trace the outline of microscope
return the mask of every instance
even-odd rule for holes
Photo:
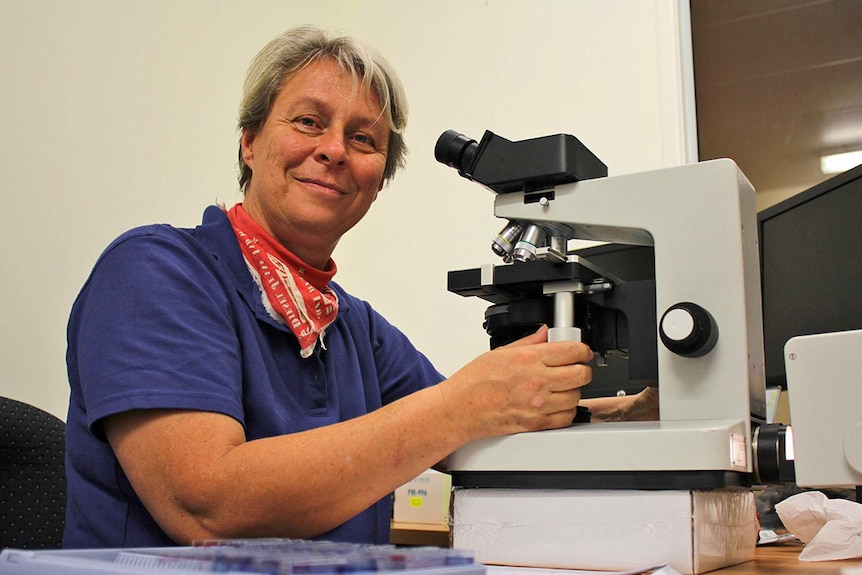
[[[710,544],[691,522],[684,549],[672,550],[642,532],[629,538],[639,550],[652,549],[641,559],[669,562],[681,572],[696,573],[751,559],[756,538],[751,486],[764,471],[788,472],[781,452],[786,441],[782,431],[764,425],[766,416],[761,300],[754,190],[732,160],[717,160],[609,178],[606,166],[574,136],[562,134],[512,142],[487,130],[479,143],[450,129],[437,140],[435,158],[495,193],[494,214],[506,222],[491,249],[503,262],[449,272],[448,289],[455,293],[489,301],[483,324],[495,348],[547,324],[550,339],[577,339],[589,344],[599,359],[615,353],[629,358],[629,378],[657,383],[660,420],[636,422],[592,422],[583,410],[569,428],[483,439],[466,445],[447,458],[453,481],[453,545],[477,549],[480,561],[541,567],[632,568],[639,555],[630,547],[609,549],[609,537],[598,539],[575,518],[601,498],[637,497],[637,506],[672,493],[685,493],[682,503],[688,510],[724,508],[731,514],[708,528]],[[627,246],[651,246],[654,251],[654,280],[629,281],[566,248],[574,238]],[[536,514],[552,514],[563,508],[568,525],[555,536]],[[532,532],[525,517],[506,515],[519,505],[538,522]],[[505,525],[518,525],[517,539],[507,539]],[[627,556],[629,563],[614,563],[609,556]],[[754,456],[756,444],[774,446]],[[575,531],[589,544],[574,545]],[[644,524],[642,519],[628,517],[621,522]],[[703,551],[718,543],[720,552]]]
[[[507,223],[492,243],[492,251],[503,258],[502,264],[449,272],[449,291],[490,301],[484,320],[493,347],[507,343],[547,323],[550,339],[576,338],[585,342],[598,354],[627,353],[630,378],[658,382],[660,422],[578,423],[567,429],[481,440],[456,452],[449,461],[455,483],[462,486],[557,487],[707,488],[750,485],[755,464],[751,455],[752,427],[765,419],[761,309],[754,190],[732,161],[721,160],[608,178],[606,166],[571,134],[511,142],[487,131],[480,143],[449,130],[439,138],[435,151],[437,159],[496,193],[493,211]],[[629,283],[565,248],[570,238],[654,247],[656,279]]]

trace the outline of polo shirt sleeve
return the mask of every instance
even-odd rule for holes
[[[414,347],[407,336],[363,301],[369,320],[372,349],[380,383],[383,404],[389,403],[416,391],[435,385],[445,379],[434,367],[428,358]]]
[[[154,226],[127,233],[109,247],[97,263],[74,308],[69,328],[69,361],[78,374],[88,411],[88,425],[97,432],[97,423],[107,416],[130,410],[159,408],[190,409],[223,413],[243,423],[241,392],[241,370],[239,345],[225,290],[230,289],[220,277],[215,257],[179,231],[168,226]]]

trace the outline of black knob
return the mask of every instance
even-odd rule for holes
[[[792,428],[788,425],[777,423],[768,424],[764,423],[754,428],[752,434],[753,471],[755,481],[765,484],[775,484],[795,482],[795,463],[792,453],[788,454],[788,445],[792,446],[793,442]]]
[[[706,309],[692,302],[681,302],[672,306],[665,311],[659,323],[659,332],[662,343],[672,352],[683,357],[700,357],[708,353],[714,346],[718,338],[718,327],[713,317]]]

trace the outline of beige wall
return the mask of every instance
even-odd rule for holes
[[[492,218],[492,194],[433,161],[436,137],[451,127],[478,139],[486,128],[513,140],[562,132],[575,134],[609,165],[612,175],[685,163],[691,157],[690,96],[678,31],[679,19],[687,26],[686,3],[673,0],[437,0],[433,2],[349,0],[314,3],[291,0],[145,0],[27,0],[0,0],[0,44],[3,198],[0,226],[5,237],[0,284],[0,394],[32,403],[66,417],[65,326],[70,306],[102,248],[119,233],[138,224],[165,222],[192,227],[210,202],[236,202],[236,109],[244,68],[257,50],[277,33],[296,24],[313,23],[354,33],[381,49],[401,72],[411,103],[408,168],[381,195],[366,220],[344,238],[335,255],[340,271],[336,280],[373,304],[413,339],[445,373],[450,373],[488,347],[481,326],[484,304],[447,293],[446,271],[495,262],[487,246],[502,223]]]

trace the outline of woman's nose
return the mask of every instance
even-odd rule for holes
[[[343,164],[347,158],[347,152],[345,144],[345,135],[339,130],[330,129],[320,137],[315,153],[317,160],[327,164]]]

